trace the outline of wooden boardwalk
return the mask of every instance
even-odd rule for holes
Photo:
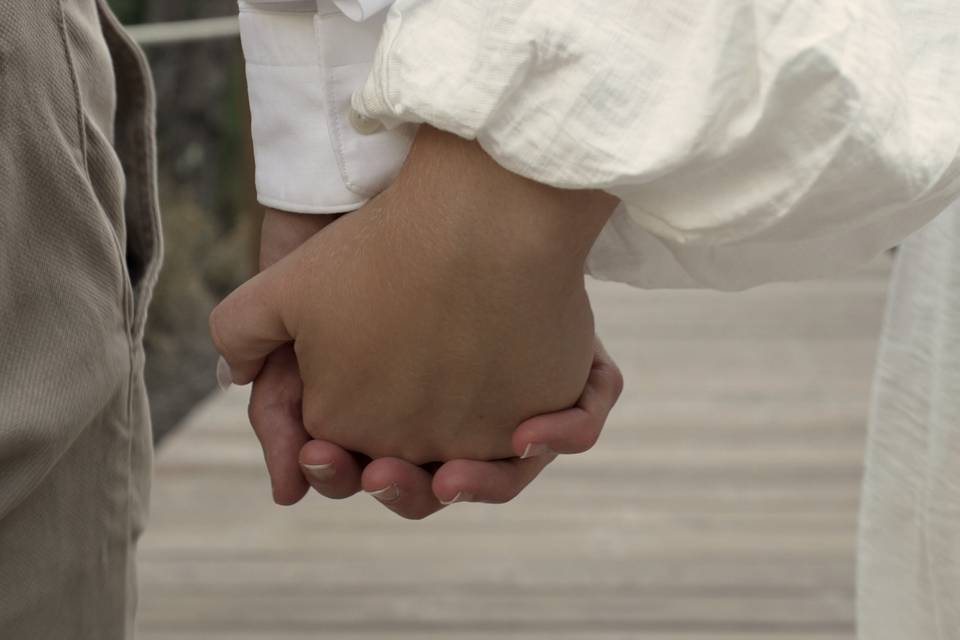
[[[272,506],[257,444],[245,421],[245,390],[234,390],[208,400],[158,453],[151,527],[141,548],[141,640],[475,640],[495,638],[542,640],[852,640],[855,520],[869,385],[888,272],[886,259],[858,274],[833,281],[767,287],[744,294],[634,291],[614,285],[592,286],[600,332],[627,375],[627,389],[599,445],[589,454],[560,460],[518,500],[507,506],[456,505],[423,522],[402,521],[365,496],[333,503],[314,496],[292,509]]]

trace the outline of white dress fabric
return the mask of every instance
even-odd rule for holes
[[[900,246],[876,372],[860,526],[859,555],[859,623],[861,640],[960,640],[960,202]]]

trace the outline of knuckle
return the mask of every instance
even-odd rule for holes
[[[265,444],[269,442],[276,444],[278,436],[277,432],[271,428],[281,423],[281,415],[278,407],[270,405],[261,401],[251,400],[247,408],[247,416],[250,424],[261,443]]]
[[[595,446],[599,438],[600,432],[599,423],[592,423],[587,427],[580,431],[574,441],[574,443],[579,452],[585,452]]]
[[[591,449],[597,442],[603,422],[596,415],[586,415],[574,426],[562,434],[558,434],[556,438],[552,441],[547,440],[546,444],[552,448],[557,453],[570,455],[583,453]]]
[[[621,369],[613,361],[603,364],[601,368],[597,371],[600,377],[602,388],[608,389],[612,397],[614,404],[622,393],[624,388],[624,378]]]
[[[364,438],[366,432],[349,428],[353,422],[325,407],[323,402],[305,399],[297,406],[298,418],[307,434],[316,439],[334,442],[343,449],[371,455],[367,450],[370,445]]]
[[[247,408],[247,416],[250,423],[255,427],[259,425],[262,421],[263,411],[262,405],[256,398],[252,396]]]
[[[302,412],[303,424],[308,433],[316,437],[326,432],[331,422],[331,416],[326,403],[318,401],[312,394],[304,397],[302,407]]]
[[[265,426],[280,414],[281,406],[275,404],[271,405],[261,399],[256,397],[252,397],[247,409],[248,418],[251,424],[255,427]]]
[[[620,368],[616,365],[611,365],[612,384],[614,395],[614,402],[618,399],[624,390],[625,384],[624,377]]]
[[[260,422],[266,419],[270,412],[271,395],[263,383],[263,379],[256,379],[253,384],[247,408],[247,415],[251,422]]]
[[[523,489],[523,486],[517,484],[513,484],[497,494],[488,497],[483,501],[492,504],[504,504],[510,502],[519,496]]]

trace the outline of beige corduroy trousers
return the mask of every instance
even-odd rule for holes
[[[161,252],[155,185],[153,94],[148,70],[141,54],[99,0],[1,0],[0,5],[0,638],[7,640],[111,640],[131,637],[136,596],[134,552],[147,510],[151,453],[150,425],[143,381],[142,337],[146,311]]]

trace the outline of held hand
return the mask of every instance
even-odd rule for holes
[[[405,518],[421,520],[453,502],[503,503],[513,499],[559,454],[573,454],[588,451],[598,439],[607,417],[622,392],[623,380],[619,369],[597,339],[594,360],[587,384],[575,408],[528,419],[513,432],[512,443],[516,458],[489,462],[461,459],[448,462],[431,472],[398,458],[382,458],[368,464],[332,442],[311,440],[304,430],[299,415],[299,394],[301,387],[292,348],[286,347],[272,355],[254,386],[251,402],[251,421],[263,447],[276,503],[289,505],[298,502],[307,490],[307,480],[322,495],[335,499],[350,497],[363,489],[378,498],[386,507]]]
[[[491,459],[512,456],[511,433],[522,419],[573,405],[585,384],[592,357],[593,325],[581,275],[585,255],[613,207],[610,197],[592,192],[561,191],[529,182],[497,167],[476,145],[430,130],[418,140],[397,185],[362,210],[346,217],[234,292],[214,313],[210,321],[215,342],[231,366],[236,383],[251,382],[272,350],[294,339],[304,386],[303,417],[308,433],[373,457],[395,456],[416,463],[458,458]],[[439,164],[435,158],[457,159]]]
[[[503,502],[513,498],[556,457],[554,452],[568,454],[584,452],[598,439],[607,415],[620,395],[623,383],[620,372],[597,339],[592,371],[576,408],[529,419],[513,432],[513,449],[519,456],[508,460],[489,462],[459,459],[445,464],[433,473],[397,458],[385,458],[364,466],[356,457],[331,442],[311,440],[303,427],[301,416],[302,385],[293,348],[289,344],[272,353],[254,384],[250,404],[250,419],[263,449],[276,503],[286,505],[300,501],[308,487],[306,478],[324,496],[337,499],[352,496],[364,487],[388,508],[405,518],[418,519],[428,516],[452,501]],[[335,220],[334,216],[303,215],[267,209],[261,233],[260,268],[264,270]]]

